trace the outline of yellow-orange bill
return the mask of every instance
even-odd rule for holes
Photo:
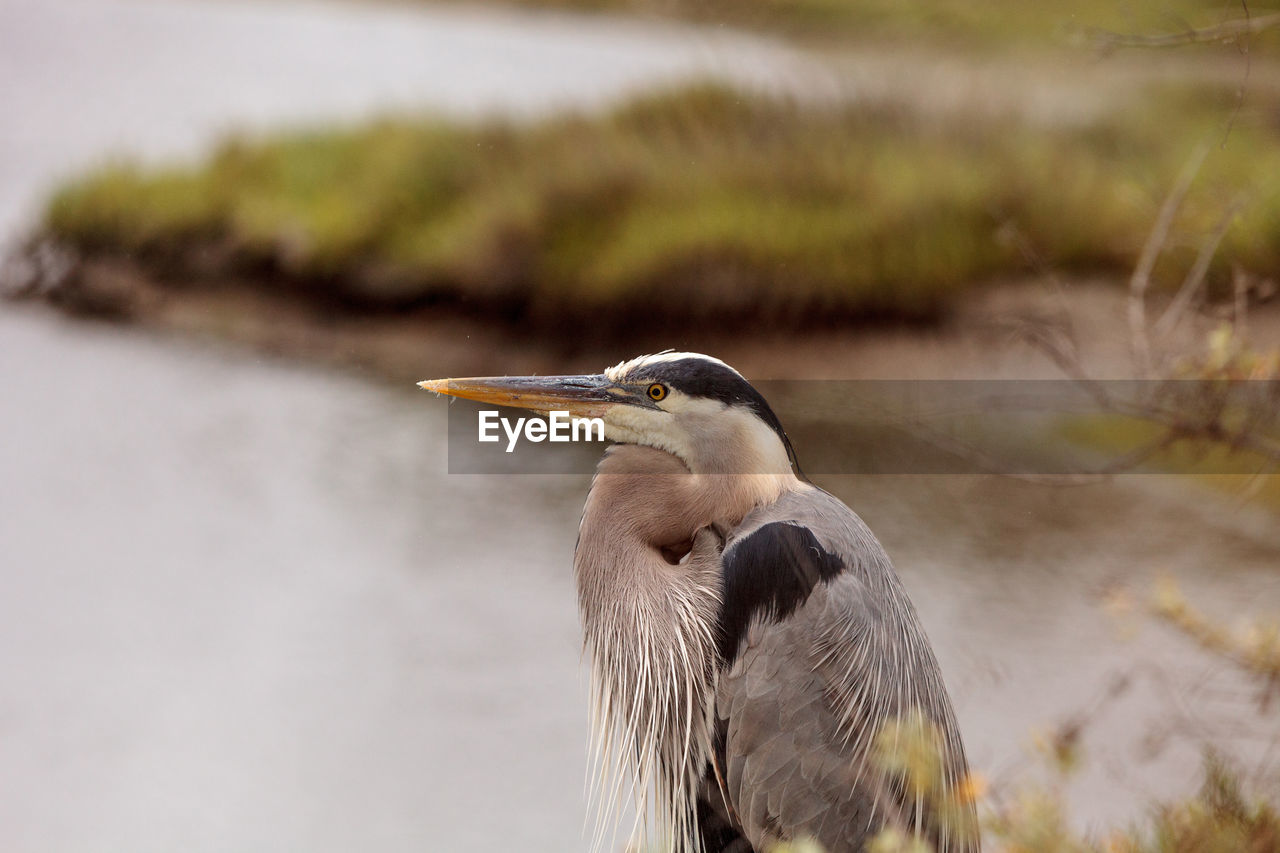
[[[579,376],[454,378],[422,381],[417,384],[425,390],[456,397],[496,405],[529,409],[542,412],[566,411],[575,416],[599,417],[614,405],[628,401],[625,391],[614,386],[602,375],[581,375]]]

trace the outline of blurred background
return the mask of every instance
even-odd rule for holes
[[[716,354],[755,380],[858,380],[1181,381],[1179,397],[1151,397],[1116,420],[1071,419],[1067,432],[1109,475],[865,474],[843,418],[779,392],[778,409],[817,481],[862,514],[893,556],[938,652],[980,782],[988,845],[995,850],[1280,850],[1280,628],[1280,436],[1275,389],[1280,369],[1280,15],[1274,9],[1191,0],[1000,4],[871,0],[522,0],[516,3],[331,0],[0,0],[0,240],[4,245],[0,330],[0,845],[6,850],[585,850],[587,702],[570,562],[589,474],[450,474],[449,409],[411,384],[440,376],[592,371],[664,347]],[[1212,390],[1227,380],[1262,390],[1226,405]],[[1177,476],[1146,464],[1181,453]]]

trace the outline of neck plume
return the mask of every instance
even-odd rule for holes
[[[618,829],[621,814],[628,802],[636,811],[631,836],[644,849],[652,840],[681,853],[701,850],[696,815],[696,797],[710,758],[712,706],[718,662],[718,616],[722,597],[721,536],[709,525],[731,530],[756,504],[778,496],[760,492],[760,477],[692,474],[676,456],[648,447],[622,445],[611,448],[599,468],[585,507],[574,561],[585,647],[592,661],[592,787],[597,818],[596,846]]]

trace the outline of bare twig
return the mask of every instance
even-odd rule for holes
[[[1264,470],[1260,470],[1249,475],[1244,487],[1240,489],[1236,496],[1234,503],[1235,508],[1240,509],[1257,496],[1266,485],[1277,473],[1277,468],[1280,467],[1280,463],[1275,463]]]
[[[1174,218],[1209,151],[1209,147],[1202,143],[1195,150],[1181,171],[1175,184],[1164,201],[1157,219],[1144,245],[1129,284],[1129,307],[1128,311],[1135,367],[1139,375],[1146,376],[1150,371],[1150,347],[1147,329],[1145,298],[1150,285],[1150,274],[1161,251],[1167,242]]]
[[[1054,336],[1053,330],[1042,326],[1025,323],[1014,329],[1024,341],[1041,349],[1066,376],[1074,381],[1104,410],[1110,407],[1110,399],[1103,384],[1090,377],[1084,369],[1075,340],[1066,332]],[[1061,344],[1064,338],[1070,346],[1069,350]]]
[[[1233,293],[1234,297],[1233,316],[1233,322],[1237,336],[1242,340],[1248,340],[1247,314],[1248,310],[1248,292],[1251,283],[1250,278],[1241,266],[1233,264]]]
[[[1210,265],[1233,220],[1244,204],[1242,199],[1237,199],[1226,210],[1209,238],[1202,244],[1194,264],[1188,272],[1181,287],[1154,327],[1155,334],[1163,336],[1173,330],[1183,314],[1203,285]]]
[[[1132,471],[1174,443],[1178,437],[1173,431],[1169,431],[1153,440],[1112,459],[1104,465],[1085,471],[1059,474],[1009,470],[1008,464],[974,445],[929,428],[921,423],[903,420],[902,425],[916,436],[988,473],[1038,485],[1065,486],[1080,486],[1096,484],[1116,475]]]
[[[1280,27],[1280,13],[1260,16],[1233,19],[1214,26],[1199,28],[1187,28],[1179,32],[1156,35],[1127,34],[1098,29],[1087,30],[1088,38],[1096,48],[1106,51],[1122,48],[1163,48],[1208,43],[1224,43],[1271,29]]]

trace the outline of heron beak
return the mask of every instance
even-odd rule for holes
[[[602,375],[458,378],[422,381],[417,384],[425,390],[460,398],[503,406],[529,409],[541,412],[564,411],[578,417],[600,417],[615,405],[634,402],[633,398]]]

